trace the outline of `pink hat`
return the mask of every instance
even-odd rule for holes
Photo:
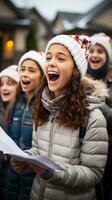
[[[70,52],[73,57],[74,60],[78,69],[80,71],[82,78],[85,74],[87,69],[87,62],[85,53],[84,48],[87,50],[87,47],[88,49],[90,43],[89,42],[91,41],[87,40],[90,38],[88,36],[84,36],[83,34],[83,36],[71,35],[58,35],[56,36],[49,41],[46,48],[45,54],[47,54],[47,52],[49,48],[52,44],[56,44],[56,43],[64,45]],[[83,47],[84,46],[86,47]]]

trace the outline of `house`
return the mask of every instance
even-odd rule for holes
[[[95,7],[83,14],[78,15],[74,13],[65,13],[61,12],[57,13],[57,15],[53,23],[53,29],[52,34],[55,35],[64,33],[67,34],[85,34],[90,35],[96,32],[104,32],[110,35],[111,37],[112,33],[112,0],[104,0]],[[70,18],[71,15],[71,20]]]
[[[46,11],[45,7],[41,6],[41,11],[38,3],[43,3],[38,1],[35,6],[29,8],[17,7],[16,1],[8,0],[0,0],[0,66],[5,67],[10,64],[17,63],[21,55],[26,51],[30,49],[35,49],[39,51],[44,51],[44,50],[49,39],[55,35],[60,34],[85,34],[90,35],[96,32],[104,32],[112,36],[112,0],[103,0],[94,7],[92,7],[89,11],[82,13],[71,12],[69,8],[68,11],[61,11],[61,7],[55,16],[54,20],[48,20],[44,15],[44,11]],[[51,6],[53,6],[53,1]],[[63,5],[60,3],[62,7]],[[49,4],[48,7],[49,9]]]
[[[46,21],[35,8],[29,8],[31,9],[23,8],[19,8],[10,0],[0,0],[0,70],[5,67],[12,64],[18,63],[18,61],[20,57],[24,52],[28,50],[33,49],[41,51],[43,50],[45,46],[44,42],[46,42],[46,37],[45,39],[46,32],[50,32],[50,26],[49,22]]]
[[[59,11],[61,12],[57,12],[57,14],[55,18],[52,23],[52,25],[53,29],[52,29],[54,34],[56,35],[57,34],[62,33],[67,30],[70,29],[70,31],[73,26],[74,22],[75,21],[79,19],[79,18],[83,16],[83,14],[79,13],[63,12]]]
[[[1,68],[3,68],[15,62],[16,62],[16,56],[19,52],[24,51],[25,45],[25,39],[30,26],[31,26],[31,20],[25,18],[23,14],[24,12],[25,14],[25,9],[21,11],[14,6],[9,0],[0,0],[0,64]]]
[[[33,25],[30,30],[29,35],[29,40],[27,41],[27,45],[29,45],[31,41],[31,37],[30,37],[32,34],[33,31],[35,35],[35,42],[36,46],[35,49],[39,51],[44,51],[46,44],[46,43],[48,39],[46,38],[48,38],[52,35],[51,28],[51,23],[42,16],[35,7],[31,7],[33,8],[30,8],[26,16],[28,20],[29,19],[30,19]],[[32,46],[30,49],[34,49]]]

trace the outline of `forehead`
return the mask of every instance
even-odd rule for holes
[[[31,68],[40,69],[40,65],[35,61],[30,59],[27,59],[23,61],[21,65],[20,69],[24,67],[25,68]]]
[[[59,43],[55,44],[56,43],[52,44],[49,48],[47,53],[52,53],[50,52],[54,53],[58,52],[56,53],[69,54],[70,56],[70,52],[67,47],[62,44],[57,44]]]
[[[96,43],[95,45],[90,48],[91,49],[101,49],[105,51],[105,48],[100,44]]]
[[[38,64],[35,60],[27,59],[23,61],[21,65],[22,66],[28,66],[28,65],[32,66],[36,66],[37,65],[38,67]]]
[[[4,76],[0,78],[0,82],[4,83],[7,82],[5,83],[9,82],[12,83],[10,82],[14,83],[15,82],[12,78],[7,76]]]

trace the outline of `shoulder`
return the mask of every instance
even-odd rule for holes
[[[106,119],[101,109],[102,108],[94,108],[94,109],[90,111],[89,116],[89,120],[88,120],[91,125],[91,123],[97,125],[98,126],[102,126],[100,127],[104,126],[106,129]]]
[[[100,141],[108,141],[107,125],[106,119],[105,118],[102,112],[99,108],[94,108],[96,109],[91,110],[89,115],[88,124],[86,132],[86,136],[87,138],[85,139],[92,141],[93,141],[93,140],[97,142]]]

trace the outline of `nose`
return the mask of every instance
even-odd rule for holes
[[[28,74],[28,70],[25,70],[21,72],[20,75],[21,76],[27,76]]]
[[[56,66],[56,60],[57,59],[54,58],[50,59],[49,63],[47,64],[52,67]]]
[[[97,57],[98,55],[97,51],[94,51],[92,55],[92,56]]]

